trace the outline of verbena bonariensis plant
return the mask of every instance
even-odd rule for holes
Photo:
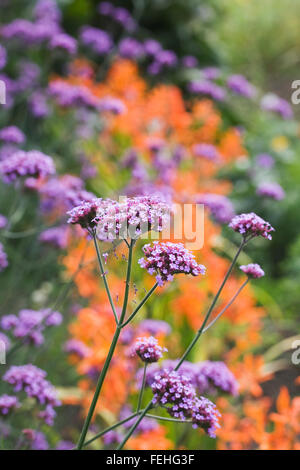
[[[241,266],[241,270],[247,275],[247,279],[220,313],[208,324],[211,315],[222,291],[242,250],[249,241],[258,236],[271,240],[274,227],[254,213],[242,214],[234,217],[228,225],[241,235],[241,242],[230,266],[207,312],[203,322],[192,341],[178,362],[171,368],[157,371],[151,384],[153,399],[141,410],[143,395],[147,380],[146,365],[159,361],[165,350],[161,348],[155,338],[138,338],[134,351],[145,364],[136,412],[105,430],[86,442],[86,437],[121,331],[132,321],[157,287],[173,280],[174,275],[181,274],[196,276],[205,274],[205,267],[197,263],[192,253],[186,249],[182,243],[160,242],[156,241],[143,247],[144,257],[139,260],[140,266],[148,271],[150,275],[155,275],[156,282],[132,313],[128,314],[128,302],[133,263],[133,252],[136,241],[143,233],[151,230],[162,232],[165,224],[171,215],[171,207],[156,197],[136,197],[120,202],[109,200],[95,199],[89,202],[85,202],[69,211],[69,223],[78,224],[87,231],[93,240],[102,277],[116,323],[116,328],[108,354],[100,374],[92,401],[83,426],[77,446],[78,450],[121,425],[137,416],[137,418],[117,448],[122,449],[135,430],[146,416],[161,419],[161,417],[149,414],[150,410],[157,407],[164,407],[172,418],[166,418],[178,422],[186,421],[191,423],[193,427],[200,427],[211,437],[215,437],[216,430],[219,426],[218,419],[220,415],[215,405],[206,398],[198,396],[189,376],[180,373],[180,369],[203,333],[209,329],[234,301],[250,278],[259,278],[265,274],[258,264]],[[117,239],[125,242],[128,248],[128,261],[122,310],[118,316],[108,284],[107,273],[104,269],[100,241],[112,241]]]

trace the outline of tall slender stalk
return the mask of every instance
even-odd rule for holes
[[[246,240],[243,238],[241,243],[233,260],[223,280],[219,289],[210,306],[202,324],[191,343],[186,350],[174,369],[176,371],[178,370],[197,342],[200,337],[213,310],[226,283],[239,256],[242,250],[246,243]],[[137,427],[152,407],[152,401],[150,401],[142,413],[137,420],[130,429],[122,441],[117,448],[118,451],[122,449]]]
[[[135,240],[131,240],[129,248],[128,264],[127,268],[126,283],[123,304],[122,311],[120,317],[119,323],[117,325],[110,348],[102,370],[99,377],[96,387],[95,393],[82,429],[81,434],[77,446],[77,450],[81,450],[84,444],[87,432],[95,410],[102,387],[112,358],[121,332],[121,327],[120,325],[123,321],[126,313],[128,301],[130,285],[131,270],[132,262],[133,251]]]
[[[97,240],[95,231],[92,232],[93,238],[93,239],[97,255],[98,261],[104,284],[111,307],[115,318],[116,323],[117,325],[119,321],[111,295],[110,291],[106,277],[106,274],[104,270],[100,248],[99,248]]]
[[[130,323],[132,320],[136,315],[149,298],[157,287],[158,287],[158,283],[156,283],[148,292],[143,299],[130,316],[127,320],[120,325],[123,329],[128,323]]]
[[[139,394],[137,408],[137,412],[139,412],[141,408],[141,406],[144,390],[145,389],[146,377],[147,364],[145,361],[144,365],[143,376],[142,382],[142,386]]]

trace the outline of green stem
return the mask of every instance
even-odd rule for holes
[[[152,408],[152,401],[151,401],[144,410],[139,417],[132,427],[130,429],[122,441],[117,448],[117,450],[121,450],[124,446],[135,430],[139,424],[143,419],[146,415],[148,411]]]
[[[145,361],[143,375],[142,386],[139,394],[137,408],[137,412],[139,412],[141,408],[141,406],[144,390],[145,389],[146,377],[147,364]]]
[[[149,291],[144,298],[136,308],[127,320],[121,324],[121,328],[124,328],[127,324],[131,322],[132,320],[136,315],[149,298],[157,287],[158,287],[158,283],[156,283]]]
[[[235,300],[243,289],[247,284],[249,281],[249,277],[241,286],[235,294],[230,301],[221,311],[209,324],[208,326],[203,329],[203,333],[205,333],[226,311],[234,302]]]
[[[215,306],[222,291],[227,281],[238,258],[238,257],[246,243],[244,237],[231,264],[217,293],[210,307],[200,328],[196,334],[193,340],[174,369],[176,371],[178,370],[186,358],[197,342],[203,331],[210,316],[212,311]],[[144,411],[130,429],[119,446],[118,445],[117,450],[121,450],[124,446],[135,430],[147,413],[152,407],[152,401],[150,401]]]
[[[121,330],[120,323],[118,324],[106,359],[98,380],[94,396],[81,432],[81,434],[77,446],[77,450],[81,450],[84,444],[87,432],[96,407],[97,402],[112,358],[116,347]],[[126,283],[125,291],[122,310],[120,318],[120,322],[121,324],[123,320],[126,312],[128,302],[130,283],[133,249],[135,241],[131,240],[129,251],[128,264],[127,268]]]
[[[143,411],[139,411],[139,412],[134,413],[126,418],[120,421],[109,427],[97,434],[92,438],[84,443],[84,447],[88,445],[104,435],[108,432],[131,420],[131,419],[135,417]]]
[[[104,284],[109,301],[115,318],[116,324],[118,324],[118,318],[113,301],[111,295],[110,291],[106,277],[102,260],[101,253],[96,237],[96,235],[95,231],[92,232],[93,236],[93,239],[97,255],[99,265],[101,273],[103,278]]]
[[[147,417],[155,419],[169,422],[182,423],[190,423],[193,421],[189,420],[180,420],[172,418],[164,417],[156,415],[148,414],[147,412],[146,417]]]

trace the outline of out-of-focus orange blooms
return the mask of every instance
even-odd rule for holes
[[[216,179],[219,169],[241,157],[247,158],[240,132],[235,129],[222,130],[222,117],[209,100],[198,100],[185,105],[181,91],[174,86],[162,85],[149,89],[146,83],[139,75],[137,65],[127,60],[119,60],[113,64],[106,78],[100,83],[95,82],[90,64],[76,61],[72,68],[73,75],[66,79],[72,82],[84,84],[98,97],[109,95],[122,99],[128,112],[117,116],[111,115],[107,117],[108,123],[101,135],[100,147],[120,155],[117,136],[125,136],[130,145],[142,153],[146,161],[151,162],[151,153],[148,148],[149,138],[162,138],[172,148],[179,144],[185,146],[189,154],[184,167],[174,171],[171,183],[175,200],[179,202],[190,201],[197,194],[207,192],[225,195],[230,192],[231,183]],[[261,344],[262,319],[266,314],[265,310],[257,305],[249,284],[225,314],[207,334],[208,348],[201,351],[204,359],[216,359],[207,355],[215,352],[208,345],[212,343],[222,357],[235,375],[240,385],[241,396],[236,407],[227,398],[220,398],[217,403],[222,413],[221,428],[218,432],[217,447],[221,449],[249,449],[298,448],[300,399],[290,399],[285,388],[281,390],[277,402],[277,412],[270,413],[271,400],[263,396],[262,382],[272,378],[263,374],[263,358],[252,354],[253,348]],[[81,403],[84,409],[89,406],[96,381],[90,377],[91,373],[98,375],[106,357],[115,328],[114,319],[110,309],[96,264],[94,250],[91,243],[86,248],[87,240],[81,240],[78,244],[72,243],[63,261],[68,276],[74,278],[79,294],[88,301],[88,306],[80,310],[70,329],[70,334],[87,345],[91,351],[90,355],[74,362],[80,374],[88,374],[79,384],[84,396],[79,399],[68,397],[65,402]],[[222,244],[220,227],[213,222],[205,210],[205,234],[204,247],[195,255],[207,268],[207,273],[202,279],[179,276],[172,286],[173,295],[168,295],[168,286],[164,287],[163,317],[173,325],[181,326],[186,321],[193,331],[199,328],[212,298],[219,287],[230,264],[229,259],[219,256],[217,250]],[[132,388],[132,383],[137,365],[128,353],[127,345],[119,345],[116,351],[97,408],[106,409],[117,416]],[[155,430],[133,437],[128,441],[127,448],[140,450],[171,449],[173,444],[166,436],[166,427],[160,426]],[[110,255],[108,280],[118,312],[120,310],[124,287],[124,272],[119,270]],[[238,289],[244,279],[243,274],[232,274],[220,298],[215,311],[214,316],[227,304]],[[218,163],[193,156],[193,145],[203,142],[214,144],[222,157]],[[118,171],[102,150],[91,156],[94,164],[107,163],[105,171]],[[136,267],[142,287],[149,289],[153,284],[153,279]],[[79,271],[78,263],[82,256],[84,260]],[[129,303],[133,307],[134,295]]]

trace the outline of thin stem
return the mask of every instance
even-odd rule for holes
[[[77,446],[77,450],[81,450],[84,444],[85,438],[96,407],[97,403],[102,387],[104,381],[112,358],[116,347],[121,330],[120,324],[118,324],[116,330],[106,359],[98,380],[94,396],[91,404],[85,421],[82,430]],[[126,280],[126,284],[124,297],[122,310],[120,318],[120,322],[121,324],[126,313],[127,306],[128,302],[131,272],[133,249],[135,241],[131,240],[129,252],[127,271]]]
[[[193,421],[189,420],[180,420],[172,418],[164,417],[156,415],[148,414],[147,412],[146,417],[147,417],[155,419],[169,422],[184,423],[190,423]]]
[[[117,448],[117,450],[121,450],[124,446],[135,430],[140,423],[146,415],[148,411],[152,408],[152,401],[151,401],[144,410],[141,414],[137,420],[130,429],[124,438]]]
[[[84,447],[88,445],[104,435],[108,432],[112,430],[129,421],[135,417],[139,414],[142,413],[143,410],[140,411],[135,413],[109,427],[97,434],[92,438],[84,443]]]
[[[106,277],[102,260],[100,248],[99,248],[97,240],[95,231],[92,232],[92,233],[98,261],[101,273],[103,278],[104,284],[109,300],[114,316],[117,325],[119,322],[118,317],[115,308],[111,295],[110,291]]]
[[[126,321],[121,324],[121,328],[124,328],[127,324],[131,322],[132,320],[136,315],[149,298],[157,287],[158,287],[158,283],[156,283],[148,292],[144,298],[136,308]]]
[[[143,375],[142,386],[139,394],[137,408],[137,412],[139,412],[141,408],[141,406],[144,390],[145,389],[146,377],[147,364],[145,361]]]
[[[243,237],[243,239],[232,262],[216,295],[213,300],[212,304],[209,308],[204,320],[200,328],[196,334],[193,340],[174,369],[176,371],[178,370],[186,358],[197,342],[203,331],[210,316],[212,311],[215,306],[222,291],[227,281],[238,258],[238,257],[246,243],[246,241]],[[152,407],[152,401],[150,401],[144,411],[130,429],[126,435],[123,440],[117,448],[117,450],[121,450],[124,446],[135,430],[139,424],[149,411]]]
[[[220,287],[217,292],[217,293],[212,302],[211,306],[210,306],[202,324],[191,343],[188,347],[183,355],[177,364],[174,370],[177,371],[185,360],[186,358],[194,347],[203,332],[204,329],[215,306],[224,287],[240,254],[245,244],[245,240],[243,239],[231,264],[222,282]]]
[[[226,311],[234,302],[235,300],[243,289],[247,284],[249,282],[249,278],[247,278],[247,279],[240,287],[236,293],[232,298],[229,303],[225,306],[217,316],[210,322],[208,326],[203,329],[203,333],[205,333]]]

